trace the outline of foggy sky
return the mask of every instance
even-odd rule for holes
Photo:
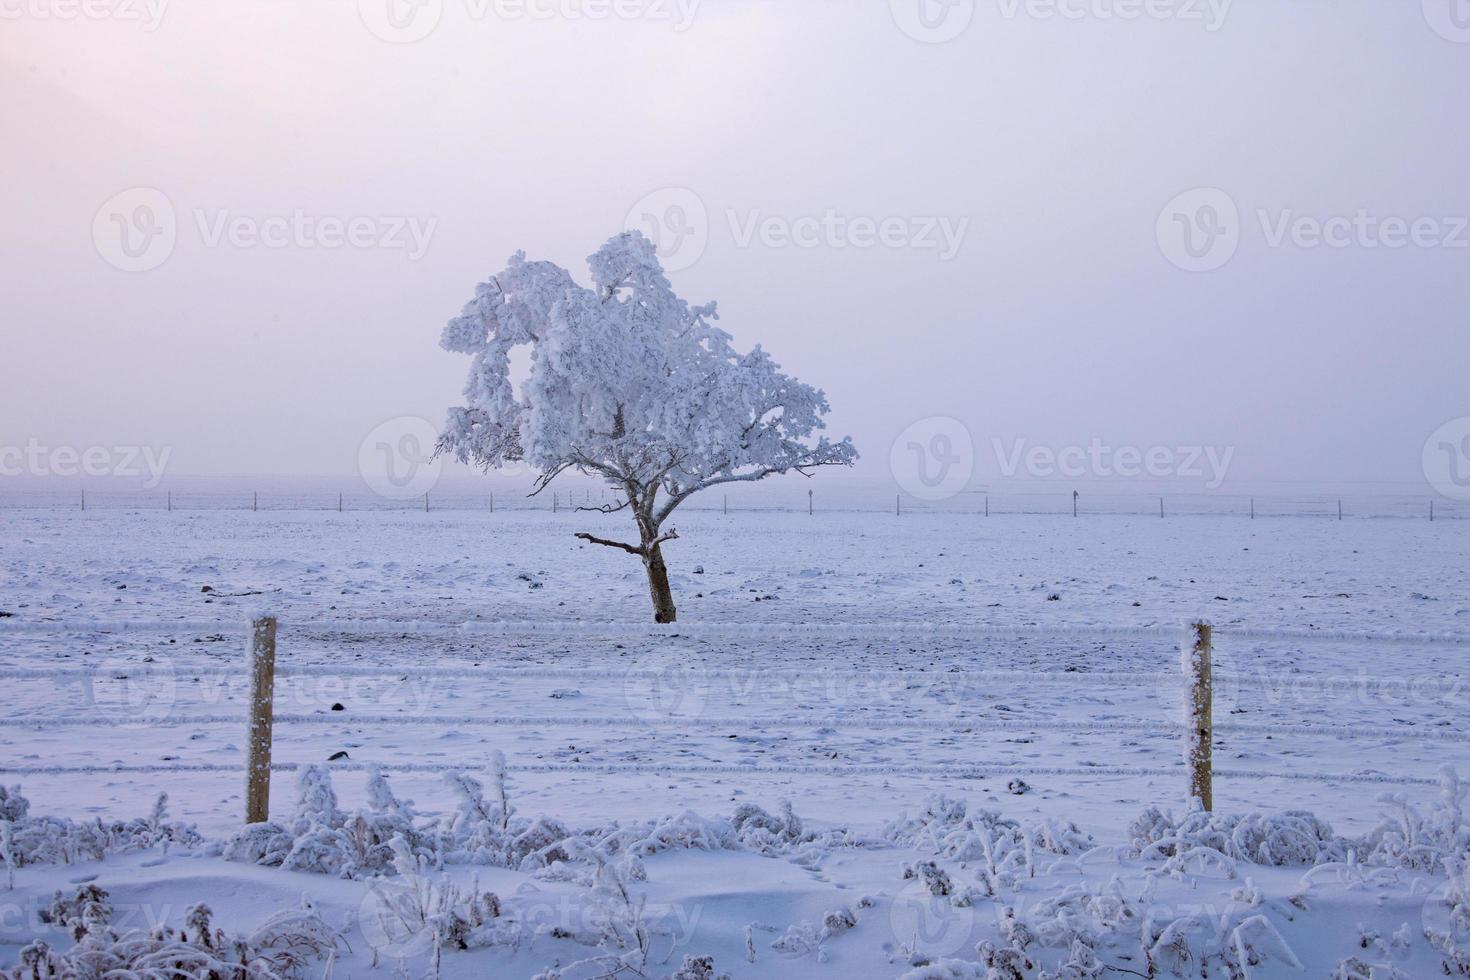
[[[932,415],[961,420],[990,470],[992,443],[1232,446],[1232,478],[1420,481],[1424,439],[1444,422],[1470,414],[1470,235],[1453,220],[1470,214],[1470,28],[1457,36],[1442,0],[1237,0],[1223,11],[1203,0],[1158,0],[1174,16],[1104,17],[1130,0],[1062,0],[1073,16],[1048,16],[1049,5],[977,0],[970,24],[953,40],[930,44],[904,33],[904,0],[703,0],[685,30],[653,10],[633,19],[484,13],[481,2],[443,0],[438,28],[411,44],[376,37],[355,0],[173,0],[152,25],[145,0],[96,0],[111,16],[67,16],[68,0],[0,0],[0,321],[3,325],[0,444],[171,446],[174,474],[351,473],[368,430],[398,415],[438,420],[458,399],[469,361],[437,348],[441,326],[518,248],[586,275],[584,258],[628,223],[637,203],[697,199],[707,213],[703,254],[670,277],[691,303],[714,299],[741,348],[761,343],[793,374],[828,391],[831,434],[856,438],[865,475],[884,477],[897,433]],[[1194,188],[1220,188],[1239,207],[1239,247],[1221,269],[1188,272],[1171,262],[1157,232],[1165,204]],[[177,213],[177,243],[157,268],[129,273],[110,264],[93,235],[103,203],[135,187],[160,190]],[[314,220],[367,218],[380,238],[399,220],[429,233],[423,249],[289,241],[279,248],[212,234],[237,217],[254,224],[299,212]],[[1270,241],[1281,218],[1360,216],[1345,247]],[[911,238],[928,226],[965,229],[957,250],[854,240],[891,217]],[[1361,228],[1430,217],[1448,242],[1369,247]],[[816,245],[783,244],[781,228],[818,232]]]

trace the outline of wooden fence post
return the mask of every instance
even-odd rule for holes
[[[277,620],[272,616],[263,616],[253,620],[250,651],[251,665],[251,682],[249,712],[246,815],[246,824],[266,822],[269,818],[269,803],[272,745],[274,672]]]
[[[1212,626],[1202,621],[1194,624],[1182,658],[1187,681],[1190,685],[1186,741],[1186,758],[1190,771],[1190,797],[1201,801],[1204,811],[1213,811],[1212,765]]]

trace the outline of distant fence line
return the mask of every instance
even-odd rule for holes
[[[966,491],[941,501],[924,501],[902,493],[839,488],[808,493],[779,489],[766,493],[742,488],[738,494],[723,494],[717,489],[694,496],[681,507],[683,512],[720,513],[868,513],[895,516],[937,514],[977,517],[1026,515],[1071,517],[1104,516],[1174,517],[1185,516],[1234,516],[1248,519],[1313,518],[1336,520],[1379,518],[1458,520],[1470,518],[1470,503],[1422,495],[1396,494],[1247,494],[1183,491],[1176,493],[1103,493],[1065,489]],[[457,512],[542,511],[568,514],[615,503],[615,496],[603,490],[573,489],[528,496],[524,492],[444,490],[409,499],[392,499],[365,491],[76,490],[69,491],[0,488],[0,510],[46,510],[407,512]]]

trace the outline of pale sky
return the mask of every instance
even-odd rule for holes
[[[1059,0],[955,0],[864,0],[627,0],[579,5],[563,0],[390,0],[304,0],[0,0],[0,311],[5,369],[0,391],[0,445],[170,446],[174,474],[352,473],[367,432],[399,415],[439,420],[458,397],[469,362],[436,346],[442,324],[519,248],[585,275],[584,257],[644,211],[694,233],[673,251],[673,283],[691,303],[716,299],[740,347],[761,343],[793,374],[828,391],[831,434],[855,436],[867,476],[884,477],[897,434],[930,416],[960,420],[991,471],[994,444],[1230,447],[1236,479],[1424,481],[1420,454],[1434,429],[1470,413],[1470,108],[1470,8],[1456,0],[1170,0]],[[1239,216],[1220,215],[1224,243],[1193,259],[1170,237],[1176,196],[1202,188],[1221,190]],[[139,255],[120,250],[121,221],[158,219],[156,191],[173,211],[173,240]],[[1195,193],[1176,212],[1210,225]],[[1306,219],[1329,223],[1333,244],[1319,243]]]

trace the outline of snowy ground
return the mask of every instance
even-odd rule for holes
[[[521,818],[547,814],[579,829],[686,812],[727,819],[744,802],[778,813],[787,799],[811,829],[845,826],[869,845],[763,857],[752,848],[662,852],[647,858],[646,896],[665,932],[648,976],[672,973],[685,953],[708,953],[732,976],[895,977],[911,967],[904,942],[975,960],[974,941],[997,936],[994,899],[935,911],[904,892],[903,865],[934,858],[971,886],[975,864],[881,830],[939,792],[1020,822],[1073,821],[1099,845],[1126,845],[1128,825],[1151,805],[1183,812],[1180,735],[1163,729],[1179,720],[1179,624],[1203,616],[1217,624],[1216,670],[1226,679],[1216,691],[1216,813],[1310,809],[1346,836],[1371,832],[1387,787],[1428,808],[1436,786],[1304,781],[1322,773],[1432,781],[1446,763],[1470,775],[1462,637],[1470,635],[1469,524],[1459,521],[917,515],[690,513],[668,551],[683,623],[671,630],[650,628],[641,568],[634,558],[572,540],[576,529],[615,536],[626,518],[563,513],[8,512],[0,557],[0,669],[96,666],[92,706],[75,679],[8,679],[8,718],[94,720],[88,727],[6,726],[3,768],[92,766],[238,766],[243,763],[244,616],[266,605],[282,619],[275,761],[314,764],[344,750],[349,761],[483,768],[498,749],[511,765],[509,792]],[[1355,953],[1418,978],[1439,971],[1419,924],[1445,874],[1318,878],[1308,912],[1286,904],[1306,869],[1251,866],[1246,872],[1269,899],[1257,908],[1217,869],[1168,879],[1147,899],[1169,911],[1213,911],[1218,933],[1261,910],[1315,977]],[[74,866],[21,868],[0,929],[0,963],[45,927],[32,914],[56,889],[93,876],[122,905],[178,922],[187,903],[207,898],[226,929],[243,929],[308,892],[336,925],[371,899],[365,883],[245,865],[175,847]],[[218,839],[237,831],[244,802],[238,771],[157,774],[17,774],[35,815],[141,817],[164,790],[173,816]],[[1073,884],[1119,885],[1137,900],[1154,860],[1108,855],[1081,862],[1049,854],[1001,900],[1022,909]],[[444,976],[527,975],[598,952],[547,936],[518,948],[445,953]],[[514,904],[547,902],[563,916],[589,893],[582,885],[481,866],[479,883]],[[772,950],[774,939],[868,895],[855,928],[805,949]],[[450,815],[456,806],[440,772],[402,772],[390,781],[424,813]],[[1442,642],[1416,643],[1280,636],[1276,631],[1436,635]],[[367,967],[361,921],[337,975],[391,975]],[[1228,729],[1229,724],[1327,726],[1370,738]],[[334,780],[344,810],[364,805],[364,774],[345,771]],[[291,815],[295,775],[275,777],[273,816]],[[360,676],[372,668],[435,667],[428,676]],[[990,767],[1027,768],[1022,796]],[[1359,949],[1359,922],[1383,932],[1382,948]],[[965,671],[1047,673],[1046,677],[966,679]],[[1388,938],[1406,921],[1418,942],[1398,948]],[[1272,959],[1251,976],[1300,975]],[[744,927],[753,923],[757,964],[747,963]]]

